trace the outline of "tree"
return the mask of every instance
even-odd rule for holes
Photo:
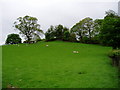
[[[77,23],[71,28],[71,32],[75,34],[77,39],[81,42],[86,43],[91,43],[94,41],[91,41],[95,39],[93,39],[98,33],[99,35],[100,29],[99,30],[100,27],[98,23],[100,23],[100,20],[97,20],[93,21],[93,19],[88,17],[86,18],[85,18]]]
[[[19,17],[15,23],[13,24],[15,24],[15,28],[19,30],[20,31],[20,35],[21,33],[29,43],[34,37],[35,36],[37,35],[38,36],[41,34],[43,34],[43,32],[40,28],[40,26],[41,25],[37,24],[38,19],[35,17],[27,16],[23,16],[25,17]]]
[[[101,27],[103,20],[104,19],[97,19],[95,20],[94,21],[94,31],[93,29],[94,34],[92,35],[98,35],[100,33]]]
[[[94,20],[94,28],[92,32],[92,39],[91,40],[92,44],[100,44],[100,38],[99,40],[101,30],[101,26],[103,21],[103,19],[98,19]]]
[[[88,33],[86,34],[91,41],[92,36],[94,33],[94,23],[92,18],[86,17],[88,18],[86,18],[82,20],[82,25],[83,29]]]
[[[55,31],[54,29],[55,33],[55,36],[57,40],[62,40],[63,36],[64,29],[63,25],[58,25],[56,26],[55,27]]]
[[[21,39],[18,34],[9,34],[6,40],[6,44],[16,44],[21,43]]]
[[[112,10],[109,10],[104,13],[106,14],[105,18],[110,17],[116,18],[114,17],[119,17],[116,12]]]
[[[102,24],[101,27],[101,31],[100,35],[101,43],[104,45],[112,46],[114,50],[115,49],[120,48],[120,17],[119,17],[115,15],[109,16],[109,13],[104,19]]]
[[[70,33],[68,28],[64,27],[63,36],[62,40],[63,38],[63,41],[70,41]]]
[[[55,35],[54,26],[50,26],[50,27],[46,33],[45,34],[46,41],[52,41],[56,39]]]
[[[68,41],[73,42],[77,42],[76,36],[75,33],[70,33],[70,40]]]
[[[59,25],[55,26],[50,26],[50,27],[45,34],[46,41],[60,40],[69,41],[70,37],[70,33],[68,28],[63,26],[64,25]]]
[[[86,34],[87,33],[84,29],[83,25],[83,21],[80,21],[74,25],[71,29],[71,33],[74,33],[75,34],[77,39],[82,42],[83,40],[83,38]]]

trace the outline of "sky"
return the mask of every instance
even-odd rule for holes
[[[105,15],[105,11],[108,11],[109,9],[114,10],[117,14],[118,10],[118,1],[120,0],[0,0],[0,45],[3,44],[4,44],[8,34],[14,33],[18,33],[18,31],[13,28],[14,23],[18,17],[22,17],[26,15],[32,16],[37,18],[38,19],[38,23],[41,25],[41,29],[45,32],[50,26],[51,25],[56,25],[61,24],[69,28],[70,28],[76,23],[86,17],[90,17],[94,19],[102,19]]]

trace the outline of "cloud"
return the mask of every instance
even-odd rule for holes
[[[2,42],[0,40],[0,43],[2,43],[4,42],[8,34],[15,33],[19,33],[15,31],[13,27],[12,27],[14,22],[18,17],[28,15],[37,17],[39,21],[38,22],[41,26],[41,30],[42,28],[45,32],[49,27],[51,25],[55,25],[62,24],[68,27],[68,28],[72,27],[75,23],[86,17],[91,17],[94,19],[99,18],[103,18],[105,14],[105,10],[106,11],[110,9],[111,9],[117,12],[117,4],[118,0],[1,0],[2,13],[2,29],[3,31],[2,36],[3,34]]]

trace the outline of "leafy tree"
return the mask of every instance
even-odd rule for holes
[[[75,34],[77,39],[82,42],[83,41],[83,37],[86,36],[86,32],[87,33],[84,29],[83,25],[83,21],[80,21],[74,25],[71,29],[71,33],[74,33]]]
[[[65,27],[64,29],[63,36],[63,40],[66,41],[70,41],[70,34],[69,29]]]
[[[99,35],[101,28],[101,24],[102,26],[103,19],[97,19],[95,20],[94,21],[94,25],[93,36]]]
[[[102,25],[101,26],[101,31],[100,35],[101,43],[104,45],[112,46],[114,50],[115,49],[120,48],[120,17],[119,17],[115,15],[109,16],[111,15],[107,14],[103,21]]]
[[[46,41],[52,41],[56,39],[54,28],[54,26],[50,26],[50,27],[46,33],[45,34]]]
[[[86,43],[96,43],[93,41],[96,41],[94,37],[98,37],[97,36],[100,32],[100,22],[101,24],[102,20],[97,20],[93,21],[93,19],[88,17],[86,18],[85,18],[77,23],[71,28],[71,32],[75,34],[77,39],[81,42]]]
[[[110,17],[116,18],[114,17],[119,17],[116,12],[112,10],[109,10],[104,13],[106,14],[105,18]]]
[[[75,33],[70,33],[70,41],[73,42],[77,42],[76,36]]]
[[[63,36],[64,28],[62,25],[59,25],[55,26],[55,36],[57,40],[62,40]]]
[[[9,34],[6,40],[6,44],[16,44],[21,43],[21,39],[18,34]]]
[[[69,29],[68,28],[61,25],[56,25],[58,26],[53,27],[55,26],[50,26],[50,27],[46,33],[45,34],[46,41],[60,40],[69,41],[70,37]]]
[[[94,28],[92,32],[92,36],[91,43],[94,44],[100,44],[100,38],[99,40],[101,30],[101,26],[103,21],[103,19],[98,19],[94,20]]]
[[[86,34],[91,41],[92,36],[94,33],[94,23],[92,18],[86,17],[88,18],[86,18],[82,20],[82,25],[83,29],[88,33]]]
[[[28,42],[32,40],[34,37],[35,36],[37,35],[38,36],[42,33],[43,35],[43,31],[40,29],[40,25],[38,24],[37,23],[38,19],[35,17],[27,16],[23,16],[25,17],[19,17],[15,23],[13,24],[15,24],[15,28],[19,30],[20,32],[20,34],[22,34]]]

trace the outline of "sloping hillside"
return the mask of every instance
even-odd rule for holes
[[[2,50],[3,56],[3,88],[7,87],[7,85],[11,84],[15,87],[24,88],[114,88],[118,87],[118,75],[117,68],[111,66],[111,61],[107,54],[111,49],[110,47],[105,47],[97,45],[93,45],[76,43],[64,42],[56,41],[54,42],[41,42],[34,44],[29,44],[9,45],[3,46],[3,52]]]

